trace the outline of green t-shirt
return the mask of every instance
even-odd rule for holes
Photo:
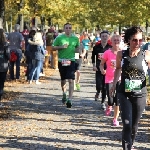
[[[58,56],[60,62],[61,60],[62,59],[68,59],[72,61],[75,61],[75,49],[80,45],[78,37],[74,36],[75,35],[67,36],[65,34],[61,34],[63,35],[59,35],[55,40],[54,39],[53,46],[61,46],[65,44],[68,44],[68,47],[58,51]]]

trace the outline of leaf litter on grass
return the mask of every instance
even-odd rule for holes
[[[21,76],[20,74],[20,79],[16,81],[17,80],[10,80],[9,77],[9,72],[7,75],[6,82],[5,80],[4,92],[2,98],[2,102],[4,105],[4,107],[0,108],[0,120],[10,119],[12,115],[12,113],[16,115],[20,115],[22,114],[19,110],[19,113],[17,109],[15,112],[14,108],[12,111],[10,104],[10,102],[15,100],[19,98],[19,97],[22,93],[24,88],[22,89],[18,89],[14,87],[16,87],[22,84],[22,85],[27,84],[29,83],[25,80],[25,67],[23,66],[21,66],[20,70]],[[40,80],[42,82],[46,83],[47,81],[47,77],[48,77],[54,74],[55,72],[55,70],[53,69],[47,68],[49,69],[44,69],[45,77],[41,77]]]

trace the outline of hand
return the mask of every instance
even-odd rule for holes
[[[61,47],[66,48],[68,47],[68,44],[65,44]]]
[[[97,67],[95,66],[93,66],[93,71],[98,71]]]
[[[116,87],[114,86],[112,86],[109,91],[109,95],[112,97],[114,97],[114,95]]]
[[[82,54],[79,56],[82,58],[85,56]]]
[[[106,70],[102,70],[101,72],[104,76],[106,74]]]

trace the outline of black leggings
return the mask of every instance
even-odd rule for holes
[[[117,91],[119,83],[118,81],[116,85],[116,90],[114,96],[115,97],[111,97],[109,93],[111,88],[113,85],[113,83],[106,83],[106,91],[108,99],[108,104],[109,106],[113,106],[115,104],[117,106],[119,106],[119,102],[117,94]]]
[[[96,90],[98,95],[101,91],[102,95],[102,103],[104,103],[106,98],[106,91],[105,80],[105,76],[101,74],[101,72],[100,71],[96,71],[95,77],[96,79]]]
[[[7,72],[0,72],[0,100],[1,102],[1,98],[3,94],[4,84],[4,83],[6,79]]]
[[[122,136],[122,144],[123,150],[131,150],[132,145],[133,145],[138,128],[138,123],[139,121],[146,104],[146,95],[144,95],[141,97],[133,97],[130,95],[128,96],[124,93],[118,93],[118,96],[121,108],[121,116],[123,125]]]

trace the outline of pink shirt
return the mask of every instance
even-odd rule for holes
[[[114,74],[116,67],[116,54],[114,54],[109,48],[108,50],[104,52],[103,57],[103,58],[106,62],[106,66],[107,66],[105,78],[105,83],[112,83],[114,78]]]

